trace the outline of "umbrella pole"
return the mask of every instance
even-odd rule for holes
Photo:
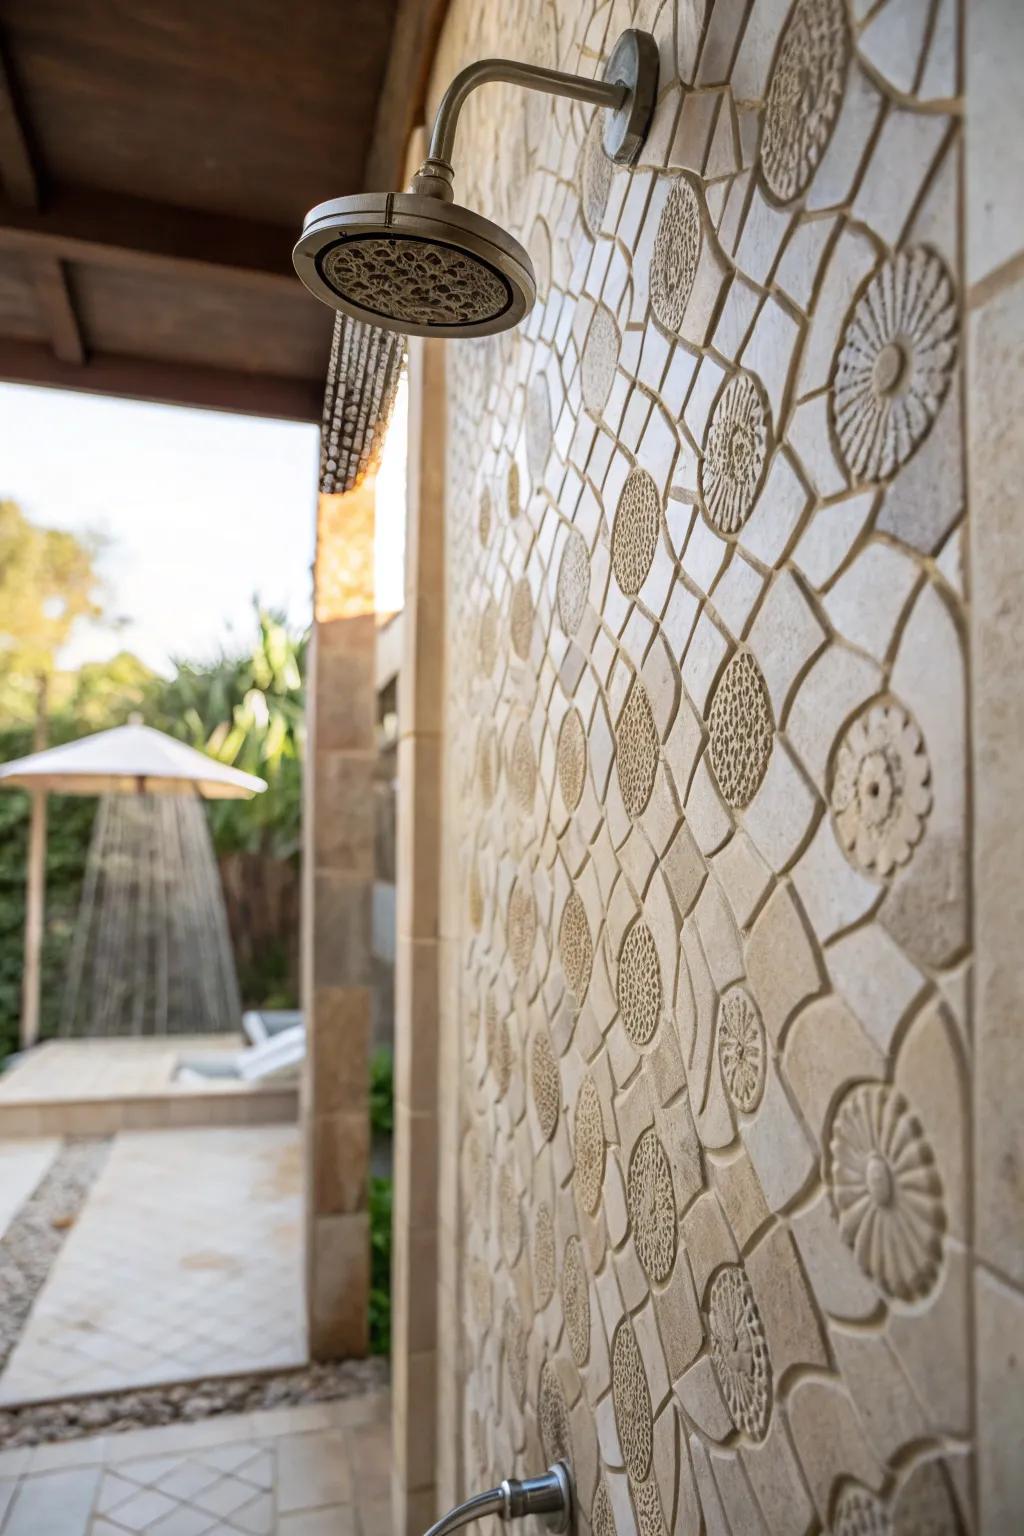
[[[20,1044],[23,1049],[35,1045],[39,1036],[40,1014],[41,956],[45,917],[45,891],[47,824],[47,792],[42,789],[32,789],[31,794],[31,810],[27,870],[25,940]],[[37,711],[34,734],[34,750],[42,750],[46,747],[47,727],[47,677],[43,673],[38,678]]]

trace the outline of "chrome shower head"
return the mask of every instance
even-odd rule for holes
[[[483,60],[462,70],[444,95],[436,116],[428,157],[407,193],[360,194],[321,203],[307,214],[292,260],[303,284],[321,301],[359,320],[412,336],[468,337],[498,333],[517,324],[532,309],[537,287],[529,255],[515,238],[491,221],[452,201],[452,151],[459,110],[471,90],[484,82],[499,80],[592,103],[610,110],[603,141],[606,152],[615,163],[633,163],[653,114],[658,78],[658,49],[651,35],[630,29],[619,38],[600,81],[504,60]]]
[[[362,320],[411,335],[469,337],[495,333],[515,325],[533,306],[536,288],[532,264],[521,244],[497,225],[470,210],[436,196],[415,192],[360,195],[322,203],[308,214],[293,258],[301,280],[317,298]]]

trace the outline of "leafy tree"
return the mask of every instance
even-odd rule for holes
[[[101,615],[100,584],[94,562],[100,546],[95,538],[83,540],[71,532],[34,526],[12,500],[0,500],[0,676],[5,688],[4,709],[16,710],[18,719],[34,717],[34,678],[53,672],[57,656],[79,619],[95,619]]]

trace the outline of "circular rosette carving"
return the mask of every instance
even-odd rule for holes
[[[655,556],[660,526],[661,501],[655,481],[646,470],[634,468],[629,474],[623,487],[613,522],[611,544],[613,570],[620,589],[627,596],[636,596],[648,576]]]
[[[493,673],[498,653],[499,618],[497,606],[493,598],[489,598],[481,614],[478,633],[478,662],[481,675],[488,679]]]
[[[639,1048],[651,1043],[660,1018],[663,994],[660,966],[654,938],[647,924],[638,919],[626,933],[619,959],[617,982],[617,998],[623,1025],[630,1040]]]
[[[593,1079],[588,1074],[581,1083],[574,1114],[574,1147],[575,1165],[574,1176],[578,1196],[583,1207],[590,1215],[596,1212],[600,1201],[605,1169],[605,1137],[599,1094]]]
[[[700,212],[696,191],[684,177],[675,180],[661,213],[650,264],[650,295],[654,315],[666,329],[677,333],[681,331],[698,266],[702,240]]]
[[[547,1027],[540,1026],[534,1037],[531,1054],[531,1085],[539,1126],[546,1141],[551,1139],[557,1127],[561,1098],[561,1087],[559,1070],[554,1056]]]
[[[507,940],[509,953],[516,974],[522,978],[530,966],[536,936],[537,922],[536,906],[532,890],[517,876],[509,895],[507,921]]]
[[[631,686],[620,716],[615,735],[616,768],[619,786],[626,811],[633,818],[640,816],[647,807],[654,787],[660,744],[652,707],[647,691],[638,677]]]
[[[581,202],[584,223],[591,234],[596,236],[601,228],[611,187],[612,163],[603,148],[603,113],[596,111],[593,116],[582,149],[579,174]]]
[[[932,1148],[915,1113],[902,1093],[887,1083],[862,1083],[847,1091],[833,1118],[830,1146],[830,1193],[841,1236],[862,1269],[887,1296],[909,1302],[927,1296],[939,1276],[946,1223],[942,1187]]]
[[[620,338],[618,328],[609,310],[602,305],[596,309],[584,344],[581,367],[581,386],[584,405],[599,417],[606,405],[613,385],[620,352]]]
[[[520,660],[526,660],[529,656],[534,620],[534,604],[528,580],[524,575],[513,585],[510,607],[510,634],[513,651]]]
[[[635,1246],[643,1269],[654,1282],[663,1282],[670,1274],[675,1260],[677,1244],[677,1224],[674,1192],[668,1156],[654,1130],[648,1130],[639,1139],[630,1158],[627,1181],[627,1201]]]
[[[614,1414],[626,1469],[631,1479],[638,1484],[646,1481],[651,1467],[653,1444],[653,1424],[651,1398],[643,1361],[632,1325],[627,1319],[617,1326],[612,1345],[612,1386]]]
[[[957,353],[957,311],[952,278],[942,258],[920,246],[897,254],[876,272],[851,311],[837,353],[831,403],[834,427],[844,461],[853,479],[871,481],[889,478],[910,458],[931,427],[948,390]]]
[[[521,811],[528,812],[533,808],[536,785],[537,771],[535,755],[527,721],[521,721],[514,736],[509,760],[509,782],[515,802]]]
[[[611,1503],[603,1478],[598,1484],[592,1504],[591,1523],[592,1536],[617,1536],[617,1530]]]
[[[741,1266],[727,1265],[717,1273],[711,1285],[707,1303],[709,1339],[712,1362],[730,1415],[736,1428],[745,1432],[754,1440],[762,1439],[766,1431],[771,1407],[772,1389],[771,1367],[761,1319],[749,1281]]]
[[[556,1264],[554,1223],[550,1205],[545,1201],[540,1201],[535,1208],[533,1218],[532,1268],[535,1304],[538,1310],[543,1310],[551,1300],[554,1293]]]
[[[553,430],[551,404],[547,384],[543,374],[538,374],[531,383],[527,395],[525,418],[526,448],[527,462],[532,482],[536,485],[542,480],[553,443]]]
[[[737,986],[722,998],[718,1026],[718,1052],[723,1081],[732,1103],[742,1113],[751,1114],[761,1102],[765,1080],[767,1052],[764,1028],[759,1012],[751,996],[743,987]]]
[[[565,634],[570,637],[576,634],[583,619],[590,588],[590,560],[585,540],[578,530],[572,529],[569,534],[564,547],[559,567],[556,591],[559,622]]]
[[[572,1236],[567,1241],[563,1257],[562,1278],[562,1303],[566,1332],[574,1361],[581,1369],[589,1358],[591,1317],[588,1282],[579,1238]]]
[[[769,191],[781,202],[788,202],[801,195],[807,188],[831,138],[842,100],[850,50],[845,0],[796,0],[780,42],[769,83],[760,154],[762,177]]]
[[[759,390],[749,376],[740,374],[730,379],[719,397],[710,421],[699,470],[699,482],[705,512],[710,523],[722,534],[735,534],[749,519],[761,487],[768,453],[769,410]]]
[[[739,651],[730,660],[715,691],[709,715],[709,751],[711,763],[723,795],[729,805],[740,810],[751,802],[764,779],[773,744],[773,719],[766,685],[755,658],[747,651]]]
[[[850,1481],[841,1491],[836,1501],[831,1527],[834,1536],[892,1536],[892,1524],[887,1507],[871,1490],[859,1484]]]
[[[581,797],[585,778],[587,759],[586,734],[579,711],[572,707],[566,713],[560,726],[556,750],[556,764],[558,781],[564,805],[568,811],[576,810]]]
[[[572,1463],[572,1444],[569,1415],[562,1386],[552,1362],[548,1361],[542,1366],[538,1398],[538,1420],[542,1444],[548,1464],[561,1460]]]
[[[586,995],[590,980],[593,958],[593,942],[584,904],[577,891],[572,891],[566,901],[559,925],[558,944],[560,958],[567,985],[577,1004],[581,1005]]]
[[[511,1300],[506,1300],[502,1315],[502,1339],[509,1385],[520,1408],[524,1405],[526,1390],[527,1344],[518,1309]]]
[[[514,1266],[522,1246],[523,1232],[522,1212],[513,1170],[507,1165],[501,1169],[498,1187],[498,1233],[502,1253],[509,1267]]]
[[[920,730],[907,712],[896,703],[875,704],[853,721],[838,744],[831,793],[831,805],[837,837],[853,863],[869,875],[886,877],[898,866],[906,863],[923,834],[925,821],[932,804],[930,765]]]

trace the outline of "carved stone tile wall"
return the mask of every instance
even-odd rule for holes
[[[453,945],[443,1009],[457,1036],[460,1206],[457,1371],[464,1489],[570,1456],[585,1529],[603,1536],[819,1531],[845,1536],[976,1531],[972,1465],[968,808],[963,533],[959,21],[957,0],[502,1],[454,0],[434,79],[492,52],[593,73],[623,26],[653,29],[663,64],[657,116],[637,169],[614,169],[603,155],[591,109],[490,86],[471,99],[458,136],[456,194],[524,239],[539,275],[537,308],[515,333],[449,347],[445,927]]]

